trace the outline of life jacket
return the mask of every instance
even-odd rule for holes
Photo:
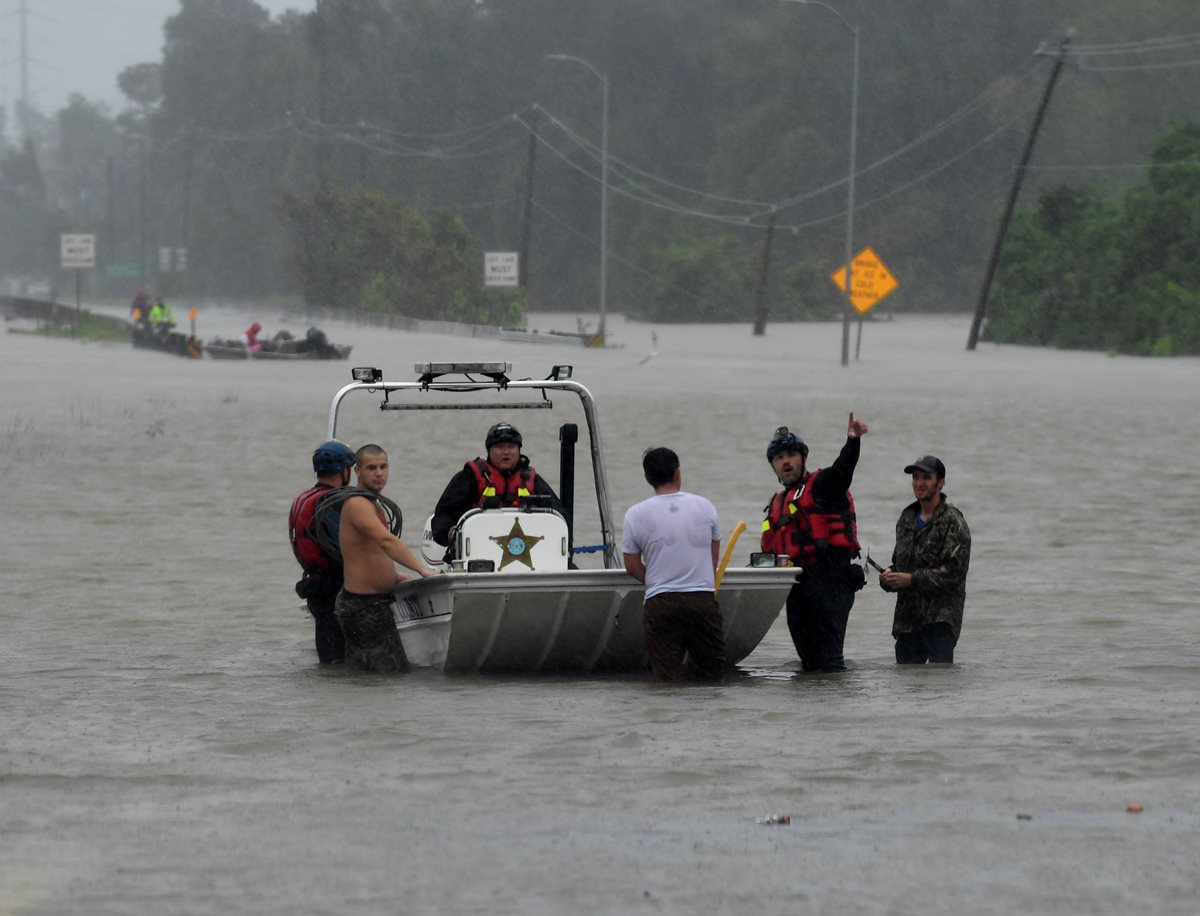
[[[848,557],[858,557],[860,552],[853,499],[847,490],[847,508],[840,512],[829,512],[818,507],[812,494],[814,480],[819,471],[808,475],[798,486],[778,492],[765,509],[767,515],[762,524],[761,551],[787,555],[800,566],[819,566],[829,549],[841,551]]]
[[[465,468],[471,471],[475,478],[477,497],[476,508],[484,507],[485,501],[496,499],[501,507],[519,507],[521,497],[530,496],[535,492],[536,472],[525,460],[520,461],[512,473],[506,476],[484,459],[477,458],[465,464]]]
[[[338,565],[325,552],[312,535],[313,519],[317,505],[323,495],[336,488],[324,483],[319,483],[297,496],[292,505],[289,517],[289,533],[293,551],[297,560],[307,573],[322,571],[334,571]]]

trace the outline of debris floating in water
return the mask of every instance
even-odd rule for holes
[[[1131,803],[1126,806],[1126,811],[1130,813],[1136,813],[1134,814],[1142,813],[1144,809],[1142,805],[1138,803]]]
[[[1032,820],[1032,815],[1025,813],[1018,813],[1016,816],[1018,820]]]
[[[791,819],[789,815],[775,814],[755,819],[757,823],[767,825],[790,825]]]

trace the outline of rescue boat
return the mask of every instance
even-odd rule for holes
[[[483,408],[552,407],[551,392],[578,397],[586,427],[595,498],[598,531],[576,531],[574,476],[578,424],[566,423],[560,429],[560,513],[530,498],[519,507],[471,509],[458,521],[450,564],[442,562],[446,549],[434,543],[427,520],[420,549],[427,563],[443,566],[444,576],[409,579],[396,586],[394,612],[409,664],[452,672],[492,672],[635,673],[648,669],[642,616],[643,586],[626,573],[618,553],[595,402],[591,392],[572,377],[572,367],[559,365],[545,379],[511,379],[509,362],[488,363],[419,363],[413,381],[385,381],[380,368],[364,367],[352,369],[353,382],[336,391],[330,406],[326,435],[336,439],[349,399],[378,398],[380,415],[407,410],[465,409],[464,396],[514,395],[526,400],[512,404],[482,403]],[[756,648],[780,613],[798,570],[756,565],[721,569],[718,589],[728,662],[736,665]],[[404,439],[401,430],[378,429],[378,441]],[[603,568],[577,568],[575,558],[601,559]]]

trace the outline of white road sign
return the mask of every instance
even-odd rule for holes
[[[93,268],[95,264],[95,234],[62,234],[60,238],[61,250],[61,265],[63,269],[80,268]]]
[[[518,252],[485,252],[484,259],[484,278],[485,286],[513,287],[519,286]]]

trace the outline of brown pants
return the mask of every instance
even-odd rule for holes
[[[718,680],[725,670],[725,650],[719,606],[712,592],[685,592],[681,593],[661,593],[646,600],[644,607],[644,632],[652,672],[656,678],[666,681],[677,681],[691,679]]]
[[[409,670],[409,664],[396,626],[394,610],[395,596],[391,593],[358,595],[342,589],[338,594],[335,612],[345,638],[346,664],[369,671],[392,672],[405,672]]]

